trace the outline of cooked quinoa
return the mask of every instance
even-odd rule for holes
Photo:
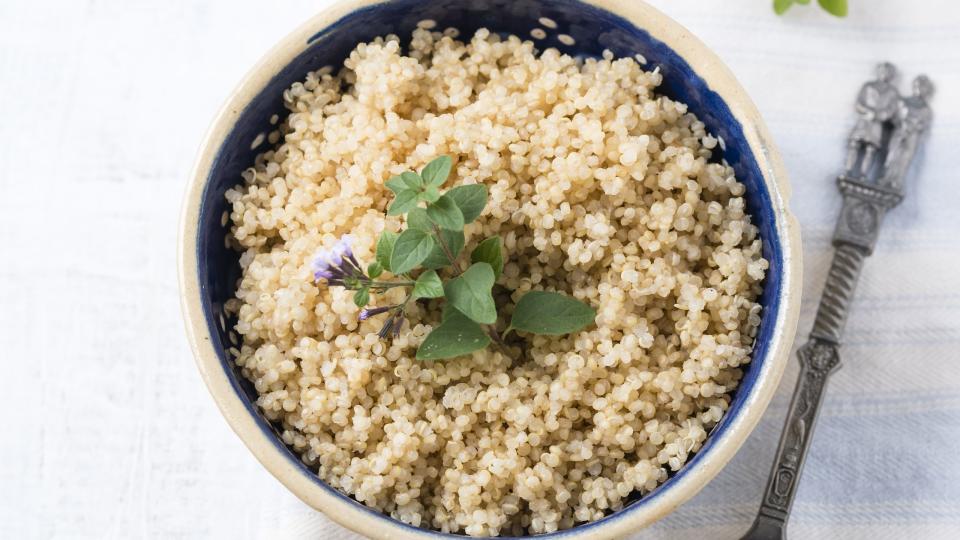
[[[283,438],[324,481],[361,502],[411,525],[478,536],[544,533],[595,520],[624,505],[630,495],[647,493],[684,465],[725,412],[749,357],[761,314],[757,299],[766,267],[757,230],[744,210],[743,188],[728,165],[710,160],[717,141],[684,105],[655,93],[662,76],[630,58],[575,59],[550,48],[538,53],[532,42],[479,30],[467,44],[455,39],[456,31],[415,30],[406,53],[395,35],[357,46],[338,72],[325,67],[283,93],[289,115],[267,139],[275,148],[259,156],[239,185],[228,191],[233,246],[240,250],[243,277],[227,308],[239,318],[235,328],[242,338],[235,361],[259,393],[258,405],[279,427]],[[467,254],[480,239],[500,234],[508,259],[499,282],[517,298],[530,289],[558,290],[596,307],[596,325],[566,337],[524,335],[527,349],[509,355],[494,347],[448,361],[416,361],[414,353],[439,316],[427,303],[413,306],[401,336],[388,342],[378,339],[379,318],[359,322],[351,291],[315,284],[309,267],[313,254],[346,233],[353,235],[356,258],[372,262],[379,232],[401,228],[401,218],[384,215],[392,194],[382,184],[393,175],[420,167],[442,153],[455,160],[449,185],[485,183],[490,201],[479,219],[466,227]],[[402,301],[403,291],[394,289],[374,301],[380,305]]]

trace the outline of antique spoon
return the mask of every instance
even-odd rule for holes
[[[884,215],[903,200],[903,178],[932,120],[932,113],[927,100],[933,95],[933,84],[923,74],[914,80],[912,95],[901,98],[893,82],[897,72],[892,64],[883,63],[877,66],[877,79],[864,84],[858,96],[856,107],[860,117],[850,136],[846,172],[838,177],[837,184],[843,198],[843,205],[833,237],[834,253],[827,280],[808,342],[797,350],[801,368],[775,458],[757,517],[742,540],[780,540],[786,537],[786,525],[828,378],[840,366],[839,347],[850,304],[865,258],[872,253]]]

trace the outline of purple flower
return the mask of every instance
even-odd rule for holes
[[[397,306],[383,306],[385,307],[380,307],[368,309],[364,309],[360,312],[359,316],[359,320],[362,321],[366,320],[371,317],[384,313],[391,310]]]
[[[402,313],[394,313],[385,322],[378,334],[381,339],[385,339],[388,335],[398,336],[402,327],[404,322],[404,318]]]
[[[333,246],[329,253],[329,262],[337,267],[343,264],[344,257],[353,257],[351,243],[353,239],[352,235],[346,234],[341,237]]]
[[[395,337],[399,336],[405,321],[404,317],[402,316],[397,317],[394,323],[392,330],[393,336]]]
[[[314,275],[315,281],[324,279],[333,285],[342,285],[344,278],[360,278],[365,277],[353,254],[351,244],[353,237],[348,234],[343,236],[329,249],[321,249],[315,256],[311,264]]]

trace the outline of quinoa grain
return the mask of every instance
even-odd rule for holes
[[[550,48],[538,53],[532,42],[479,30],[468,43],[457,42],[455,30],[435,31],[431,20],[415,29],[406,56],[396,35],[358,45],[338,73],[329,67],[311,73],[283,93],[289,114],[267,138],[276,147],[260,155],[228,195],[233,246],[240,248],[243,275],[229,309],[243,344],[230,349],[241,371],[256,387],[262,412],[280,426],[283,439],[332,486],[408,524],[477,536],[552,532],[596,519],[623,506],[630,493],[651,491],[702,446],[711,427],[723,416],[749,358],[761,308],[756,302],[766,268],[758,232],[744,211],[743,188],[728,165],[710,161],[712,148],[726,145],[680,104],[655,93],[662,76],[633,58],[575,59]],[[382,183],[392,175],[422,166],[441,153],[454,157],[453,183],[485,183],[491,194],[483,215],[466,229],[468,253],[477,239],[500,234],[509,255],[500,283],[518,295],[534,287],[563,291],[598,308],[596,325],[569,336],[527,336],[527,361],[517,362],[493,348],[445,362],[417,362],[413,354],[438,317],[415,305],[403,334],[392,341],[377,340],[378,320],[359,321],[349,292],[314,285],[309,267],[312,254],[346,232],[355,236],[354,252],[361,261],[372,261],[378,234],[401,227],[399,218],[384,215],[392,196]],[[392,289],[376,302],[397,302],[402,292]]]

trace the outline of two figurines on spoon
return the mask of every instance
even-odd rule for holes
[[[932,122],[932,112],[929,102],[935,88],[927,76],[921,75],[914,78],[910,95],[902,96],[896,86],[897,71],[893,63],[883,62],[876,67],[876,79],[864,84],[857,97],[856,108],[859,118],[850,136],[845,177],[868,182],[873,180],[880,186],[899,191],[902,187],[904,178],[922,139]]]

